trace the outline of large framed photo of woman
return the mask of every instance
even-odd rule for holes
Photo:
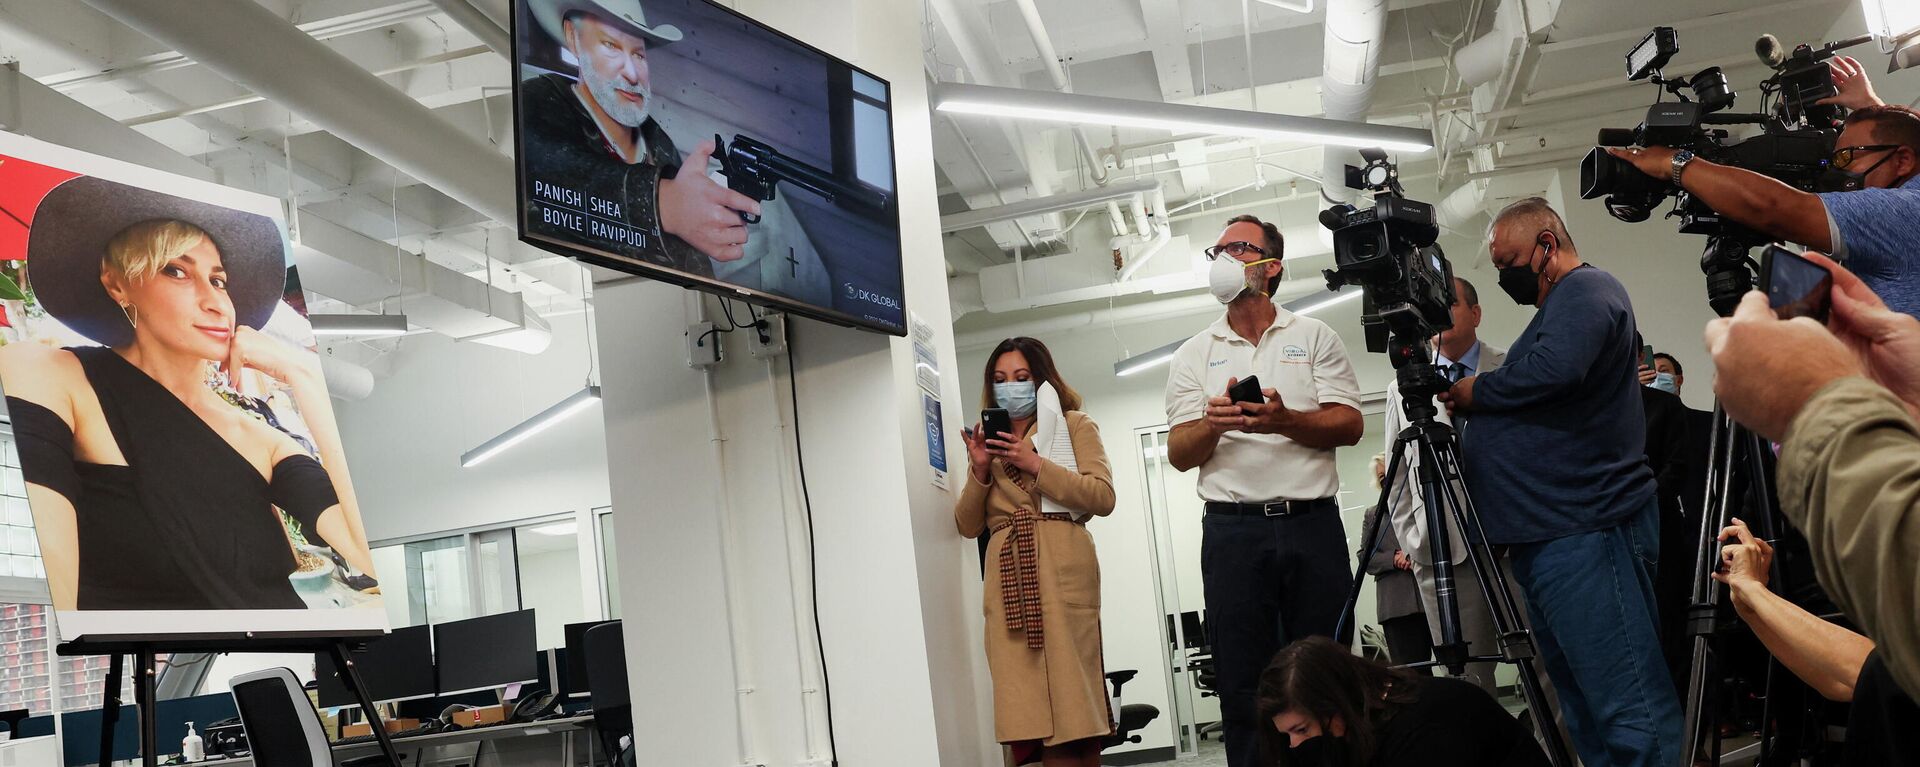
[[[294,265],[279,200],[0,132],[0,381],[61,638],[169,634],[373,632],[387,628],[377,579]]]

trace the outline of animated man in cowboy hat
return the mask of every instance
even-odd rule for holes
[[[681,40],[684,34],[672,25],[649,26],[639,0],[533,0],[529,9],[542,28],[579,62],[578,81],[559,74],[539,74],[521,83],[528,191],[533,199],[551,203],[528,215],[528,231],[591,245],[627,257],[705,277],[714,276],[714,262],[734,262],[746,255],[748,229],[740,213],[761,214],[761,203],[711,180],[705,172],[714,146],[703,140],[684,161],[672,141],[650,113],[654,104],[647,49]]]

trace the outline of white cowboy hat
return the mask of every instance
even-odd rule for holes
[[[563,27],[563,19],[576,12],[590,14],[604,22],[631,30],[659,44],[677,42],[683,38],[683,31],[672,25],[648,26],[640,0],[529,0],[529,10],[547,34],[564,46],[568,42]]]

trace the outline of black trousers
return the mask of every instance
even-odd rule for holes
[[[1401,665],[1423,662],[1431,660],[1433,647],[1430,630],[1425,613],[1416,613],[1380,621],[1392,665]]]
[[[1208,632],[1213,651],[1229,767],[1258,767],[1263,764],[1261,728],[1273,726],[1259,719],[1254,705],[1259,675],[1282,646],[1311,635],[1333,636],[1350,577],[1348,547],[1336,502],[1326,499],[1311,511],[1284,517],[1208,514],[1203,518],[1202,573],[1208,618]]]

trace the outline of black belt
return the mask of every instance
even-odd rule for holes
[[[1317,510],[1337,508],[1334,499],[1330,497],[1310,500],[1283,500],[1260,503],[1219,502],[1209,501],[1204,504],[1207,513],[1212,514],[1276,517],[1285,517],[1303,514]]]

